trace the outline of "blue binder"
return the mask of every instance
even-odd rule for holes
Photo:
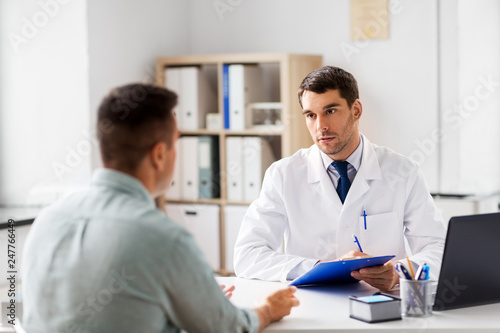
[[[346,260],[320,263],[316,265],[310,270],[292,281],[289,285],[296,286],[316,285],[333,284],[353,282],[359,281],[355,279],[350,275],[351,272],[367,267],[382,265],[396,256],[392,255],[389,255],[387,256],[382,256],[365,258],[350,260]]]
[[[199,182],[199,199],[211,199],[220,197],[220,183],[219,179],[220,175],[218,147],[218,138],[214,136],[198,136],[198,160]],[[189,151],[184,153],[190,153]]]
[[[229,64],[223,64],[223,75],[222,73],[223,81],[223,109],[224,129],[230,129],[230,120],[229,99]]]

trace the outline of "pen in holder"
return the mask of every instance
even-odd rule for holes
[[[415,275],[411,262],[407,256],[407,261],[409,265],[409,270],[404,267],[401,263],[396,263],[395,268],[400,277],[401,315],[409,317],[426,317],[432,315],[432,300],[431,287],[433,281],[429,280],[429,267],[426,263],[419,267]]]
[[[408,317],[427,317],[432,315],[432,300],[431,288],[433,280],[420,280],[400,279],[401,315]]]

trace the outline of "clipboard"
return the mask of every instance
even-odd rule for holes
[[[350,275],[351,272],[367,267],[382,265],[388,261],[395,257],[395,255],[388,255],[386,256],[381,256],[364,258],[320,263],[316,265],[310,270],[298,277],[289,284],[291,286],[299,286],[316,285],[333,284],[355,282],[359,281]]]

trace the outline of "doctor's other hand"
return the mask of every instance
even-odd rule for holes
[[[399,276],[395,270],[395,266],[393,262],[388,262],[383,265],[376,266],[363,268],[358,271],[352,271],[351,276],[359,280],[363,280],[372,286],[379,289],[383,291],[388,291],[394,287],[399,281]]]
[[[263,305],[259,307],[254,309],[258,316],[260,321],[260,325],[259,332],[261,331],[271,323],[277,321],[290,314],[292,307],[297,307],[300,303],[299,301],[294,295],[297,289],[295,286],[291,286],[279,290],[268,296],[266,300]]]

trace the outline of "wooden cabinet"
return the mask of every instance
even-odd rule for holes
[[[160,198],[158,205],[163,206],[167,200],[172,204],[201,205],[219,205],[219,236],[216,240],[220,249],[220,268],[217,272],[224,275],[232,273],[226,266],[226,246],[232,246],[225,239],[234,239],[235,235],[226,235],[225,220],[225,207],[234,205],[247,206],[251,203],[244,200],[233,201],[228,198],[227,183],[227,154],[226,139],[230,137],[256,137],[264,139],[273,152],[275,160],[291,155],[301,148],[309,147],[313,142],[307,130],[301,108],[298,101],[297,90],[304,77],[313,70],[322,66],[322,57],[317,55],[280,54],[230,54],[194,55],[158,58],[156,62],[156,83],[161,86],[168,86],[172,81],[169,73],[175,73],[177,69],[197,67],[206,82],[197,86],[213,90],[216,97],[209,107],[210,121],[196,119],[201,128],[185,130],[185,123],[180,129],[181,137],[214,137],[218,150],[219,168],[215,182],[221,186],[218,197],[206,199],[192,199],[179,198],[173,199]],[[272,122],[266,114],[263,124],[248,124],[244,129],[234,130],[225,127],[227,108],[225,113],[225,103],[224,72],[226,65],[246,65],[259,68],[261,74],[258,84],[263,92],[262,99],[246,107],[245,112],[256,112],[252,107],[259,109],[274,109]],[[181,104],[193,103],[192,99],[185,101],[185,96],[192,97],[205,95],[198,91],[195,95],[180,88],[168,87],[180,94]],[[196,152],[178,149],[177,159],[182,160],[182,154],[192,154]],[[221,125],[217,129],[207,125],[214,119]],[[177,168],[186,169],[181,164],[177,162]],[[207,117],[204,112],[201,117]],[[233,234],[235,228],[230,228]]]

